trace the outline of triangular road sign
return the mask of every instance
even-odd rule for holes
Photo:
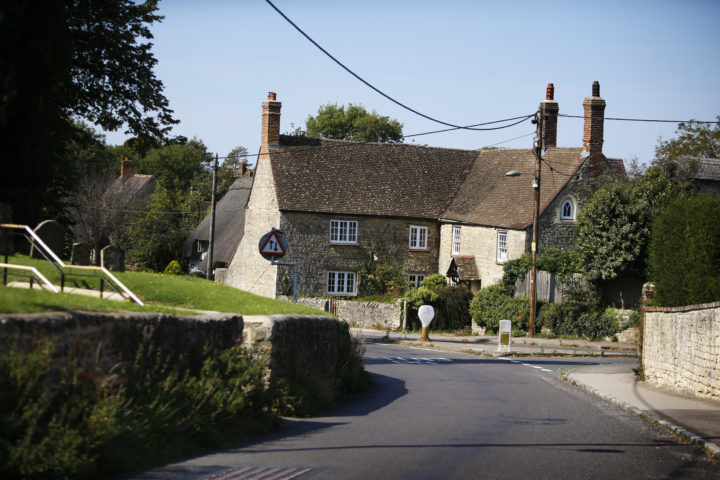
[[[285,249],[278,235],[277,231],[273,230],[269,235],[265,241],[260,248],[260,253],[264,255],[283,256],[286,254]]]

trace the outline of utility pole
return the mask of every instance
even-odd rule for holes
[[[535,171],[533,185],[534,195],[533,218],[533,229],[531,249],[531,282],[529,323],[528,336],[534,338],[534,326],[536,315],[536,260],[537,256],[539,207],[540,201],[541,161],[541,157],[543,149],[543,139],[542,135],[543,129],[543,112],[539,111],[536,116],[535,123],[537,123],[537,135],[534,139]]]
[[[213,268],[214,240],[216,209],[216,192],[217,182],[218,160],[218,154],[216,153],[213,166],[212,188],[211,199],[211,222],[209,236],[209,243],[207,259],[208,259],[207,266],[206,279],[211,279]]]

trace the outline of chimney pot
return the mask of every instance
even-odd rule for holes
[[[600,97],[600,86],[598,81],[594,81],[594,82],[592,86],[592,96],[595,97]]]
[[[546,100],[554,100],[554,84],[552,83],[548,83],[546,91]]]
[[[276,101],[276,92],[268,92],[268,100],[271,101]]]

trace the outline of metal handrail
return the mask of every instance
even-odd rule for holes
[[[34,267],[21,265],[12,264],[4,263],[0,263],[0,268],[6,268],[24,270],[31,271],[34,275],[39,284],[43,284],[55,293],[59,293],[59,290],[44,276]],[[21,276],[27,276],[31,278],[30,285],[32,289],[32,276],[28,275],[18,275]]]
[[[61,274],[61,289],[64,289],[64,279],[65,275],[88,276],[100,278],[101,282],[101,295],[103,288],[103,281],[106,281],[116,292],[122,296],[126,295],[133,301],[141,306],[145,306],[143,302],[118,279],[109,271],[103,267],[92,266],[70,265],[65,264],[45,243],[35,232],[26,225],[14,224],[0,224],[0,228],[16,230],[21,230],[30,243],[38,246],[40,251],[43,255]],[[100,272],[105,276],[93,275],[87,275],[71,273],[67,273],[62,269],[81,269]]]

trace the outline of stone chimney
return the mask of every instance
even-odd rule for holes
[[[559,111],[559,107],[558,102],[554,100],[554,84],[548,83],[546,91],[546,99],[540,103],[539,109],[543,117],[542,139],[544,148],[557,146],[557,118]]]
[[[128,157],[124,157],[121,166],[121,180],[124,182],[128,178],[133,175],[133,170],[134,164]]]
[[[584,109],[584,118],[583,153],[589,157],[589,162],[591,166],[599,166],[603,156],[602,150],[604,129],[604,112],[606,105],[605,100],[600,97],[600,88],[599,84],[596,80],[592,86],[592,96],[585,98],[583,103]]]
[[[247,168],[247,162],[245,161],[240,161],[238,164],[237,169],[233,171],[233,176],[237,178],[238,177],[245,177],[248,171]]]
[[[279,148],[281,102],[276,101],[276,92],[269,92],[267,101],[263,102],[262,107],[262,121],[261,144],[260,156],[268,153],[269,149],[275,148]]]

